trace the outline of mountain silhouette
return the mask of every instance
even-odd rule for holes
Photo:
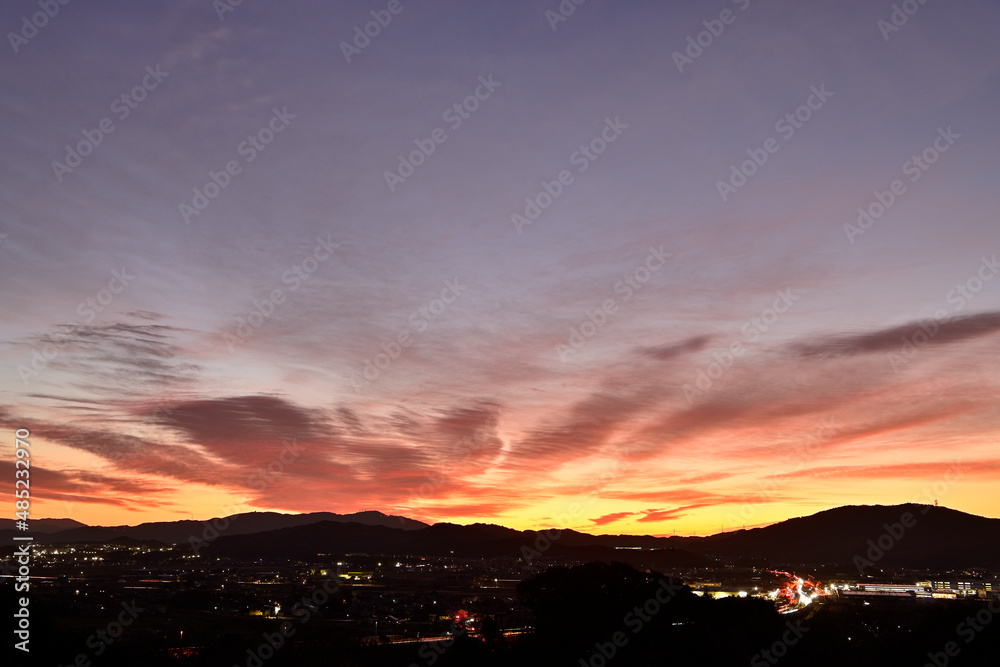
[[[198,541],[208,554],[238,558],[305,559],[336,553],[354,553],[470,557],[518,557],[528,562],[548,559],[619,561],[637,566],[659,568],[709,566],[716,560],[748,559],[773,565],[814,566],[848,566],[870,571],[882,567],[934,568],[942,570],[1000,566],[1000,521],[931,505],[908,504],[889,506],[844,506],[766,526],[703,537],[665,537],[625,535],[592,535],[572,530],[520,531],[492,524],[428,524],[375,511],[343,515],[325,512],[295,515],[256,511],[205,521],[152,522],[134,526],[92,527],[61,519],[31,521],[38,543],[109,542],[123,538],[195,545]],[[0,531],[6,540],[17,532],[11,529]]]
[[[982,517],[943,507],[918,504],[891,505],[845,506],[759,528],[729,532],[701,538],[669,538],[679,546],[690,551],[726,558],[759,558],[778,563],[798,565],[857,565],[857,557],[879,566],[948,569],[961,569],[975,567],[996,567],[1000,562],[1000,520]]]

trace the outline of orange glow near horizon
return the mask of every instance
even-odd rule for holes
[[[218,517],[246,511],[353,513],[371,509],[430,522],[491,523],[521,529],[568,527],[590,533],[705,535],[763,525],[847,505],[925,502],[1000,519],[1000,372],[1000,261],[997,105],[997,2],[931,3],[903,27],[879,28],[891,11],[866,2],[736,2],[741,19],[716,40],[716,8],[693,2],[593,3],[562,23],[544,8],[572,8],[582,0],[456,4],[407,12],[361,53],[345,53],[351,29],[373,28],[371,8],[354,2],[256,3],[226,17],[210,8],[240,2],[132,2],[123,13],[80,1],[31,41],[19,38],[0,73],[6,141],[0,170],[0,430],[7,445],[18,428],[32,431],[31,515],[108,525]],[[14,480],[10,454],[0,457],[0,478]],[[8,24],[30,20],[8,1]]]
[[[133,525],[144,522],[210,518],[252,511],[353,513],[369,508],[428,522],[491,523],[522,530],[558,527],[593,533],[652,535],[706,535],[761,526],[847,504],[935,503],[983,516],[1000,516],[1000,504],[991,491],[1000,460],[989,458],[991,445],[988,439],[965,445],[965,453],[979,458],[963,462],[946,458],[924,463],[899,463],[901,447],[916,452],[894,429],[874,436],[842,437],[843,428],[826,426],[798,449],[774,451],[770,444],[760,450],[770,452],[755,459],[736,447],[727,462],[686,455],[683,476],[676,473],[677,458],[669,453],[595,455],[548,470],[503,471],[502,455],[478,472],[452,477],[434,473],[405,477],[410,488],[390,494],[380,503],[378,481],[369,477],[357,482],[369,495],[357,504],[329,494],[328,484],[308,476],[309,466],[295,458],[267,473],[267,462],[243,468],[251,487],[191,481],[181,484],[176,478],[139,473],[122,479],[113,469],[99,475],[80,471],[101,469],[99,457],[33,436],[37,480],[32,509],[32,518],[71,518],[89,525]],[[784,436],[779,430],[766,434],[757,427],[748,442],[772,442]],[[47,451],[61,468],[37,470],[49,462]],[[726,437],[714,434],[710,440],[718,450]],[[936,450],[922,446],[921,457],[928,457]]]

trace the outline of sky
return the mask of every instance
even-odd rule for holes
[[[59,4],[16,0],[0,7],[0,198],[0,426],[8,443],[0,474],[14,480],[13,439],[18,428],[30,431],[32,515],[106,525],[220,516],[243,511],[350,512],[373,509],[431,522],[492,523],[523,529],[558,525],[590,532],[697,535],[767,524],[845,504],[933,503],[1000,518],[1000,393],[996,352],[1000,337],[1000,190],[997,185],[1000,5],[982,0],[894,4],[888,1],[526,2],[188,0]]]

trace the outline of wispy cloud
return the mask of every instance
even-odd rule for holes
[[[864,333],[850,334],[835,334],[820,336],[813,340],[794,342],[790,348],[799,356],[825,358],[882,352],[897,351],[918,332],[922,332],[927,338],[925,345],[935,346],[946,345],[991,335],[1000,331],[1000,312],[986,312],[977,314],[957,317],[942,323],[932,319],[915,321],[907,324]]]
[[[590,520],[595,526],[602,526],[614,523],[628,517],[633,516],[636,512],[618,512],[616,513],[607,514]]]
[[[644,348],[640,348],[638,352],[643,355],[660,361],[664,361],[688,354],[701,351],[710,343],[712,337],[706,336],[694,336],[679,342]]]

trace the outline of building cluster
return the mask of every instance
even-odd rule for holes
[[[945,580],[924,580],[912,584],[894,583],[842,583],[833,587],[840,596],[847,597],[892,597],[922,599],[937,599],[988,598],[1000,594],[1000,581],[966,579],[956,580]]]

